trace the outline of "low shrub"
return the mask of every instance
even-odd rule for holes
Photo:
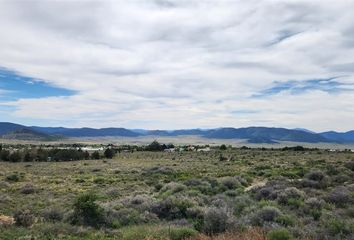
[[[77,224],[81,224],[96,227],[100,226],[103,222],[103,209],[95,202],[98,198],[97,194],[91,193],[86,193],[79,195],[74,204],[74,212],[73,216],[72,223]]]
[[[285,190],[278,194],[277,199],[278,203],[280,204],[287,205],[291,205],[297,201],[293,201],[295,200],[299,200],[303,199],[305,194],[301,191],[298,189],[294,187],[289,187],[291,188],[286,188]]]
[[[345,164],[345,166],[349,169],[353,171],[354,171],[354,161],[350,161]]]
[[[198,233],[197,231],[191,228],[186,227],[183,227],[179,228],[171,228],[170,231],[169,236],[171,240],[182,240],[189,239],[197,235]]]
[[[193,207],[193,202],[189,199],[181,197],[178,198],[173,196],[172,196],[153,204],[151,208],[151,211],[157,215],[160,218],[173,220],[174,219],[184,218],[186,217],[186,213],[188,208]]]
[[[204,216],[203,230],[206,234],[211,235],[224,232],[230,228],[233,224],[234,220],[233,221],[233,216],[231,211],[225,208],[218,208],[212,207],[214,208],[209,208],[205,211]]]
[[[17,211],[14,215],[14,219],[17,226],[28,227],[32,226],[33,225],[35,221],[35,217],[34,216],[31,212],[30,210],[26,209],[27,210],[23,210]]]
[[[349,203],[353,203],[353,199],[352,192],[347,189],[347,188],[340,186],[331,191],[326,197],[325,199],[326,201],[334,204],[339,207],[343,207]]]
[[[270,206],[266,206],[261,209],[257,211],[254,215],[252,219],[252,223],[255,225],[261,226],[265,223],[263,222],[275,222],[277,218],[281,215],[281,211],[278,208]]]
[[[275,229],[271,231],[267,234],[268,239],[271,240],[289,240],[293,239],[292,235],[291,234],[288,230],[284,228],[279,228],[281,229]]]
[[[49,208],[44,210],[41,215],[46,221],[55,222],[62,221],[64,216],[63,212],[57,209],[53,208]]]
[[[33,194],[35,191],[35,189],[33,185],[29,183],[30,184],[27,184],[20,189],[20,192],[23,194]]]

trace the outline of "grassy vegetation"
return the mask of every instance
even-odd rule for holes
[[[15,217],[16,224],[0,225],[0,239],[135,239],[264,239],[354,239],[354,154],[350,152],[328,152],[324,150],[286,150],[244,149],[227,147],[226,151],[215,148],[208,152],[119,152],[111,159],[73,161],[65,162],[0,162],[0,215]]]

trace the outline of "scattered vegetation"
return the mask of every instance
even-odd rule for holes
[[[352,166],[354,154],[348,151],[342,152],[330,152],[325,150],[300,148],[266,149],[237,148],[222,146],[209,147],[207,151],[197,151],[206,147],[192,146],[179,147],[161,144],[155,141],[148,146],[98,146],[86,152],[81,146],[60,147],[46,146],[5,146],[1,147],[0,178],[0,216],[14,219],[14,224],[0,229],[0,234],[3,239],[113,239],[134,240],[142,239],[203,240],[256,239],[260,240],[309,239],[354,239],[354,174]],[[11,157],[14,152],[18,153]]]

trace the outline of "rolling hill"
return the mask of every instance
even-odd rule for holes
[[[47,139],[51,137],[119,137],[160,136],[167,136],[171,137],[182,136],[198,136],[211,139],[243,139],[250,143],[275,143],[283,141],[295,142],[318,143],[354,143],[354,131],[350,131],[345,133],[333,132],[315,133],[307,130],[299,129],[274,128],[264,127],[230,128],[204,129],[187,129],[167,131],[165,130],[147,130],[141,129],[133,130],[122,128],[103,128],[99,129],[91,128],[75,128],[53,127],[41,127],[35,126],[29,127],[18,124],[4,122],[0,124],[0,137],[10,139],[23,139],[27,140],[32,139]]]

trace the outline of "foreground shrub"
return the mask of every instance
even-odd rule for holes
[[[190,200],[186,198],[179,198],[172,196],[169,197],[159,202],[153,204],[151,208],[151,211],[156,214],[159,218],[168,219],[170,220],[184,218],[186,217],[187,209],[194,206],[193,202]]]
[[[74,204],[74,213],[72,223],[77,224],[89,225],[90,226],[97,227],[102,224],[103,220],[103,209],[96,203],[95,202],[98,198],[96,194],[90,193],[84,193],[79,196],[76,200]]]
[[[195,230],[191,228],[185,227],[181,227],[183,228],[172,228],[170,231],[170,239],[173,240],[182,240],[189,239],[197,235],[198,232]]]
[[[257,225],[262,226],[264,222],[275,222],[277,218],[281,215],[281,211],[278,208],[270,206],[265,206],[254,214],[252,221],[254,225]]]
[[[63,212],[60,211],[60,210],[52,208],[51,208],[43,211],[41,215],[47,221],[53,222],[62,221],[64,216]]]
[[[301,200],[303,199],[305,194],[301,191],[298,189],[294,187],[289,187],[291,188],[286,188],[283,192],[279,193],[277,199],[279,203],[280,204],[287,205],[291,205],[297,201],[293,201],[295,200]]]
[[[351,233],[351,231],[354,231],[354,229],[351,229],[351,227],[346,221],[337,219],[338,218],[332,218],[325,223],[326,228],[327,228],[329,233],[333,236],[343,236],[347,235]]]
[[[351,161],[345,164],[345,166],[349,169],[353,171],[354,171],[354,161]]]
[[[27,184],[21,188],[20,192],[23,194],[31,194],[35,192],[35,189],[33,185],[31,184]]]
[[[339,207],[342,207],[348,204],[348,203],[352,203],[353,201],[352,193],[346,188],[344,187],[337,187],[337,188],[330,192],[325,199],[326,201],[334,204]]]
[[[321,189],[326,188],[328,185],[328,179],[326,175],[321,171],[316,170],[311,172],[306,175],[304,180],[302,180],[302,186],[305,187]]]
[[[30,210],[19,210],[21,211],[17,211],[14,215],[14,219],[17,226],[29,227],[33,225],[35,221],[35,217],[34,216],[31,212]]]
[[[267,236],[269,239],[270,240],[289,240],[293,239],[292,235],[290,233],[287,229],[283,228],[279,229],[277,229],[270,231],[267,235]]]
[[[234,221],[233,218],[232,214],[228,209],[224,208],[210,208],[205,211],[204,218],[203,230],[206,234],[211,235],[224,232],[230,228],[232,227]]]

